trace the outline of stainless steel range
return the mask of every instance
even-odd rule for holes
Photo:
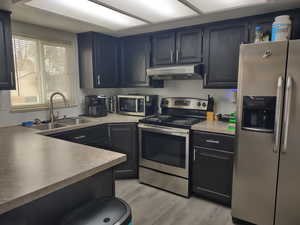
[[[139,170],[139,178],[140,182],[154,186],[189,198],[189,184],[190,172],[189,168],[190,152],[190,130],[191,126],[206,119],[206,111],[213,109],[213,99],[209,97],[208,99],[184,98],[163,98],[161,104],[162,114],[146,118],[139,121],[139,147],[140,151]]]

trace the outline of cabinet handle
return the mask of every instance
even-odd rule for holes
[[[86,136],[85,135],[81,135],[81,136],[74,137],[74,139],[78,140],[86,138]]]
[[[109,126],[108,133],[108,138],[111,139],[111,128]]]
[[[170,50],[170,55],[171,65],[173,62],[173,50]]]
[[[176,62],[179,62],[179,51],[177,49],[176,54]]]
[[[14,74],[12,70],[11,72],[11,85],[13,88],[14,84]]]
[[[221,141],[208,139],[207,138],[206,142],[209,143],[219,144],[220,142]]]
[[[200,155],[205,157],[218,159],[221,160],[230,160],[230,158],[229,157],[225,157],[212,154],[206,153],[199,153]]]
[[[111,128],[109,125],[108,130],[108,143],[111,147],[112,146],[111,133]]]
[[[101,80],[100,79],[100,75],[98,75],[97,78],[97,84],[100,85]]]
[[[194,147],[193,158],[194,162],[196,159],[196,149]]]

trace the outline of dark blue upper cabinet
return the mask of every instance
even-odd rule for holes
[[[118,39],[114,37],[93,32],[84,33],[78,34],[78,42],[79,60],[80,80],[81,88],[113,88],[118,87],[119,82],[118,67]]]
[[[239,59],[239,54],[240,44],[248,42],[248,23],[240,23],[227,23],[212,25],[207,26],[204,31],[203,53],[204,55],[204,68],[205,72],[204,77],[204,82],[203,84],[205,88],[237,88],[237,83]]]
[[[179,65],[180,64],[199,63],[202,62],[202,29],[192,29],[188,30],[185,30],[177,32],[176,37],[176,50],[175,55],[176,61]]]
[[[151,40],[150,36],[138,35],[139,36],[134,36],[123,38],[121,41],[121,87],[163,87],[163,81],[153,81],[148,77],[146,73],[146,69],[150,66]]]
[[[10,14],[12,13],[5,11],[1,11],[0,9],[0,90],[10,90],[15,89],[15,83],[14,66],[13,57],[12,38],[11,27]]]
[[[152,66],[165,65],[179,64],[200,63],[202,60],[202,29],[184,29],[177,32],[164,32],[153,35],[152,46]]]
[[[162,65],[167,65],[176,64],[175,54],[176,48],[176,37],[175,32],[162,32],[164,33],[160,33],[153,35],[152,44],[152,64],[153,66]]]

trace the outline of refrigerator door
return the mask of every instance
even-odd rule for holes
[[[299,211],[300,207],[300,192],[299,194],[300,186],[300,140],[299,136],[300,130],[300,87],[300,40],[293,41],[290,41],[289,46],[288,64],[287,71],[287,76],[285,104],[285,110],[283,122],[283,129],[281,145],[281,150],[279,172],[278,183],[277,206],[275,224],[278,225],[296,225],[300,224],[300,215]]]
[[[274,225],[274,216],[279,155],[279,144],[281,132],[281,117],[286,67],[287,50],[288,42],[275,42],[270,43],[242,45],[240,51],[240,61],[238,86],[237,133],[237,144],[236,153],[234,161],[234,176],[232,206],[232,217],[238,219],[260,225]],[[263,110],[259,112],[256,117],[253,113],[251,120],[251,124],[257,124],[257,128],[242,127],[246,120],[243,120],[244,111],[243,104],[245,99],[262,99],[255,102],[262,102],[269,97],[275,97],[276,106],[273,110],[274,114],[273,116],[275,123],[271,129],[260,129],[258,125],[264,123],[256,123],[257,118],[262,117]],[[252,109],[261,109],[253,105]]]

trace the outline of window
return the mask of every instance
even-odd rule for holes
[[[69,104],[74,103],[74,79],[73,75],[74,61],[74,51],[71,43],[65,43],[51,42],[38,39],[14,35],[13,38],[16,81],[16,90],[11,91],[11,105],[15,108],[35,108],[48,107],[49,98],[52,93],[59,91],[65,95]]]

